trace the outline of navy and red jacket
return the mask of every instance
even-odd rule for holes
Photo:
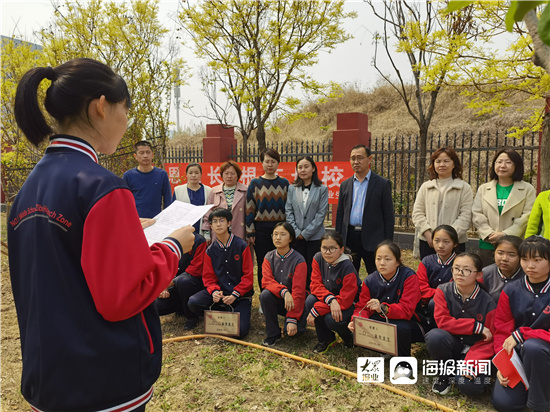
[[[297,324],[303,313],[306,294],[307,265],[302,255],[291,248],[284,256],[281,256],[276,249],[267,253],[262,264],[262,287],[268,290],[277,297],[284,298],[285,293],[291,293],[294,303],[294,308],[286,313],[286,322]]]
[[[70,136],[54,135],[44,156],[31,173],[16,197],[9,217],[8,230],[10,273],[20,331],[23,362],[22,393],[34,410],[75,411],[130,410],[151,398],[153,384],[159,376],[161,365],[161,332],[159,318],[153,302],[177,272],[178,261],[182,254],[181,247],[175,239],[168,238],[149,247],[139,220],[132,194],[122,179],[97,164],[97,154],[86,141]]]
[[[331,312],[330,304],[335,298],[343,311],[352,306],[356,299],[361,281],[358,276],[351,260],[347,258],[345,258],[335,264],[328,264],[322,257],[321,251],[314,255],[312,263],[311,284],[311,293],[318,299],[311,310],[311,314],[315,317],[326,315]]]
[[[432,299],[438,286],[452,280],[452,275],[451,270],[456,254],[454,251],[446,261],[442,261],[438,254],[429,255],[423,258],[418,267],[417,274],[419,280],[419,284],[421,292],[421,298],[426,302]]]
[[[500,270],[495,263],[494,263],[482,269],[483,275],[481,282],[481,287],[493,298],[494,302],[498,304],[498,300],[503,289],[508,283],[513,281],[518,280],[525,276],[525,274],[520,266],[514,275],[508,278],[502,274]]]
[[[485,342],[482,332],[484,327],[488,328],[493,336],[495,335],[494,320],[496,305],[489,294],[482,289],[477,282],[470,296],[463,298],[454,282],[449,282],[438,287],[434,296],[434,317],[438,328],[446,331],[460,338],[462,344],[470,347],[464,360],[482,360],[491,359],[494,354],[493,337]]]
[[[216,238],[207,249],[204,258],[203,283],[208,292],[211,294],[216,291],[222,291],[224,295],[232,295],[236,298],[246,297],[250,297],[254,295],[253,282],[253,263],[251,253],[246,241],[230,233],[230,237],[225,245]]]
[[[182,257],[178,264],[178,275],[184,273],[184,272],[195,277],[201,278],[203,271],[204,256],[206,251],[207,246],[205,238],[198,233],[196,231],[194,234],[195,238],[194,243],[192,250],[182,255]]]
[[[355,306],[355,310],[352,318],[358,316],[365,318],[369,318],[377,312],[366,308],[367,303],[372,299],[378,299],[381,304],[385,304],[389,307],[386,316],[390,319],[398,319],[411,320],[415,314],[415,309],[420,299],[420,290],[417,276],[413,270],[404,266],[399,266],[395,274],[390,280],[386,280],[378,271],[376,271],[367,276],[362,287],[359,300]]]
[[[495,318],[495,326],[496,332],[494,340],[496,354],[502,349],[503,342],[511,335],[519,345],[529,338],[538,338],[550,343],[550,277],[539,293],[535,293],[526,275],[518,281],[512,282],[505,286],[501,294],[497,307]]]

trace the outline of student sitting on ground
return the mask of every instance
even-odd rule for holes
[[[539,236],[532,236],[523,241],[519,249],[521,264],[526,276],[519,280],[506,285],[501,294],[495,316],[495,334],[494,341],[496,354],[503,348],[510,355],[514,349],[521,359],[530,388],[527,390],[521,381],[513,388],[509,387],[509,378],[498,371],[492,397],[493,406],[500,411],[522,411],[526,406],[534,411],[548,411],[550,407],[550,247],[550,241]]]
[[[385,240],[379,244],[375,252],[376,271],[367,276],[362,286],[360,298],[355,307],[353,317],[358,316],[384,322],[388,322],[397,325],[398,356],[410,356],[412,342],[424,341],[422,332],[415,316],[415,309],[420,299],[420,290],[418,282],[418,278],[413,270],[402,265],[401,258],[401,252],[398,246],[389,240]],[[353,321],[348,326],[350,330],[354,332]]]
[[[434,315],[434,303],[433,298],[438,286],[448,282],[452,279],[451,269],[454,261],[459,244],[458,234],[452,226],[448,225],[440,225],[435,228],[432,235],[433,245],[436,252],[423,258],[419,265],[417,272],[421,293],[421,299],[416,311],[420,318],[425,332],[435,327]]]
[[[358,276],[350,256],[345,251],[342,235],[337,232],[331,233],[325,233],[321,239],[321,252],[316,253],[312,261],[311,294],[306,299],[307,324],[315,326],[318,342],[313,349],[313,353],[324,353],[337,342],[334,332],[338,333],[347,348],[353,348],[353,337],[347,326],[353,312],[353,305],[356,300],[361,282]]]
[[[199,317],[189,309],[188,304],[189,298],[196,293],[204,289],[202,278],[204,256],[206,249],[206,239],[195,231],[195,241],[191,251],[182,255],[178,265],[178,274],[168,286],[165,290],[161,292],[155,302],[159,315],[166,315],[174,312],[180,316],[185,316],[186,320],[184,326],[184,330],[191,330],[197,325]]]
[[[519,253],[519,248],[523,240],[517,236],[505,235],[500,238],[495,244],[495,252],[494,257],[495,263],[483,268],[483,277],[481,280],[481,287],[488,292],[497,305],[501,293],[503,289],[509,282],[517,280],[523,277],[524,273],[521,267]]]
[[[306,331],[306,317],[303,313],[306,293],[307,265],[303,256],[291,248],[295,240],[295,231],[288,222],[279,222],[274,227],[272,237],[276,249],[268,252],[263,261],[263,270],[262,285],[264,289],[260,296],[260,303],[265,318],[267,338],[263,342],[263,346],[273,346],[281,337],[281,331],[278,321],[278,314],[286,317],[284,328],[289,337]]]
[[[479,395],[490,382],[490,376],[478,372],[478,360],[490,360],[494,354],[493,342],[494,326],[494,317],[496,305],[489,295],[481,288],[477,281],[482,277],[482,263],[478,255],[471,253],[461,253],[455,259],[452,267],[453,281],[440,285],[434,295],[436,328],[431,330],[426,334],[425,339],[431,357],[440,361],[455,360],[454,366],[458,366],[458,361],[466,361],[466,368],[457,369],[455,380],[460,391],[467,395]],[[445,395],[450,391],[452,384],[452,376],[446,375],[444,371],[440,371],[440,377],[433,383],[432,391],[441,395]]]
[[[251,303],[253,292],[253,264],[250,250],[246,242],[230,232],[232,216],[231,212],[224,208],[217,208],[212,211],[208,219],[210,226],[217,237],[207,249],[204,257],[203,282],[206,289],[199,292],[190,297],[188,305],[191,310],[198,315],[211,308],[214,310],[229,311],[233,310],[240,313],[240,325],[239,338],[243,338],[250,330]]]

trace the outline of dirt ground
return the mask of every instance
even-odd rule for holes
[[[164,344],[162,375],[155,386],[155,393],[147,411],[369,411],[400,412],[437,410],[423,404],[372,385],[359,383],[355,380],[336,372],[299,362],[261,350],[239,345],[214,338],[207,338]],[[1,382],[0,411],[30,410],[20,393],[21,359],[19,334],[9,279],[7,260],[2,254],[1,297],[0,317],[1,321]],[[313,354],[311,350],[316,342],[314,329],[310,328],[305,334],[297,338],[286,338],[276,345],[276,349],[352,371],[356,370],[357,357],[366,356],[380,356],[376,353],[362,348],[345,349],[340,342],[324,355]],[[434,401],[455,410],[469,412],[491,410],[489,394],[473,400],[457,393],[454,389],[450,396],[440,397],[431,392],[431,384],[419,381],[416,385],[396,385],[397,388]],[[162,318],[164,338],[168,338],[202,333],[202,323],[193,331],[183,331],[184,318],[169,315]],[[265,339],[263,318],[258,311],[259,303],[257,293],[254,298],[251,331],[244,341],[260,344]],[[415,344],[413,351],[415,356],[426,359],[427,353],[424,344]],[[388,372],[384,383],[389,384]]]

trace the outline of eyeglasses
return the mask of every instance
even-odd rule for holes
[[[449,159],[440,160],[439,159],[434,161],[434,164],[443,164],[441,163],[446,164],[453,162],[451,161],[453,160]]]
[[[223,223],[227,221],[225,218],[213,218],[211,222],[212,226],[213,225],[220,223]]]
[[[279,163],[275,160],[267,160],[266,158],[263,162],[263,163],[268,164],[276,164]]]
[[[322,254],[323,253],[327,253],[331,254],[335,252],[335,251],[339,249],[339,248],[332,246],[330,247],[321,247]]]
[[[469,276],[473,273],[477,273],[479,271],[473,271],[469,269],[461,269],[456,267],[452,267],[451,270],[454,275],[459,275],[459,274],[464,277],[468,277]]]
[[[353,156],[351,157],[350,158],[350,162],[354,163],[355,162],[361,162],[366,159],[368,158],[364,156]]]

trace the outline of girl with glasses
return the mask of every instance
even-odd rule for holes
[[[455,259],[452,267],[453,281],[439,286],[434,295],[436,328],[429,331],[425,336],[426,344],[432,358],[442,361],[454,360],[454,366],[458,365],[458,361],[464,361],[466,367],[458,370],[453,376],[445,370],[439,370],[439,378],[434,381],[432,388],[433,392],[444,396],[449,393],[454,379],[460,391],[467,395],[479,395],[490,382],[488,370],[483,371],[479,370],[479,361],[485,361],[489,364],[494,352],[493,348],[494,320],[496,305],[488,293],[481,289],[478,282],[482,276],[482,268],[481,261],[478,255],[471,253],[461,253]]]
[[[337,232],[324,234],[321,240],[321,251],[316,254],[313,259],[313,267],[311,281],[311,293],[306,300],[307,324],[315,326],[318,342],[313,349],[313,353],[324,353],[336,343],[335,331],[342,339],[347,348],[353,348],[353,336],[347,327],[353,312],[353,305],[357,298],[361,282],[353,265],[350,255],[346,253],[342,235]]]

